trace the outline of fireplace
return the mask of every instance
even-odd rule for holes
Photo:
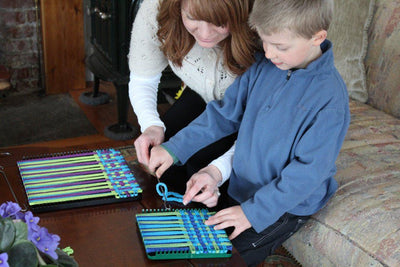
[[[117,92],[118,122],[106,128],[104,134],[109,138],[116,140],[128,140],[134,138],[139,131],[127,122],[127,115],[129,104],[128,86],[129,78],[129,70],[127,56],[129,50],[129,46],[132,22],[143,0],[90,0],[90,6],[86,7],[90,16],[90,44],[93,52],[87,57],[86,63],[87,67],[94,75],[94,84],[92,92],[83,93],[79,99],[84,103],[94,105],[102,104],[108,101],[108,95],[99,91],[99,80],[103,80],[112,82]],[[159,88],[170,87],[180,87],[180,81],[168,67],[163,73]]]

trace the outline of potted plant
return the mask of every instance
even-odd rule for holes
[[[69,248],[62,250],[58,247],[60,239],[58,235],[49,233],[47,229],[38,225],[39,217],[36,217],[29,211],[24,212],[17,203],[7,202],[0,205],[0,267],[26,267],[49,266],[74,267],[79,265],[70,255],[72,250]]]

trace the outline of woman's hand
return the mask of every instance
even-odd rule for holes
[[[239,205],[224,209],[218,212],[207,220],[205,222],[206,225],[215,225],[214,228],[215,230],[224,229],[229,227],[233,227],[235,228],[229,237],[231,240],[237,237],[241,233],[247,229],[251,227],[251,223],[249,222],[242,209],[240,205]]]
[[[160,145],[164,140],[164,130],[162,127],[156,126],[149,126],[134,142],[134,144],[139,162],[145,165],[149,165],[150,155],[150,148],[156,146]]]
[[[222,179],[222,175],[218,168],[213,165],[209,165],[195,173],[186,184],[186,191],[183,197],[183,203],[185,205],[191,201],[200,202],[204,204],[208,207],[214,207],[218,202],[219,195],[218,184]],[[197,193],[202,192],[199,194]]]

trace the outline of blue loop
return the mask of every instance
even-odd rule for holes
[[[159,182],[158,184],[157,182],[156,189],[157,193],[163,198],[161,199],[165,201],[172,202],[173,201],[182,203],[183,201],[183,195],[173,192],[169,192],[165,183]],[[161,187],[164,191],[164,193],[161,191]]]
[[[161,196],[164,197],[164,193],[160,191],[160,187],[162,187],[165,193],[166,196],[168,194],[168,190],[166,184],[164,183],[159,182],[158,184],[157,182],[156,189],[157,193]]]

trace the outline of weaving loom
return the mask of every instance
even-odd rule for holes
[[[142,191],[121,153],[117,150],[113,149],[103,149],[91,151],[66,153],[26,159],[17,162],[29,204],[32,210],[38,212],[111,203],[133,200],[138,200],[141,196]]]
[[[142,237],[146,252],[148,258],[156,260],[170,259],[207,258],[224,258],[232,256],[232,245],[224,230],[214,230],[212,226],[205,225],[204,221],[214,214],[206,209],[179,209],[171,211],[155,210],[144,210],[143,213],[136,215],[137,223]]]

